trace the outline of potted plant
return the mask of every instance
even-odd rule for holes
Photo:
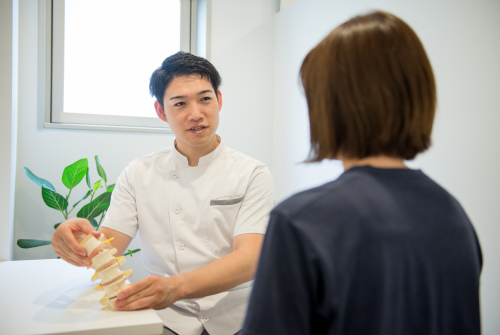
[[[99,158],[96,154],[95,159],[97,173],[102,178],[92,184],[89,175],[88,159],[84,158],[79,160],[65,168],[62,175],[62,181],[68,192],[66,196],[61,195],[49,181],[38,177],[28,168],[24,167],[25,175],[41,188],[41,195],[45,204],[50,208],[60,211],[66,221],[79,204],[90,197],[89,202],[81,208],[76,215],[77,217],[87,219],[97,231],[110,205],[111,196],[114,188],[114,184],[108,186],[106,174],[99,160]],[[72,190],[85,178],[88,189],[84,195],[70,207],[69,200]],[[34,239],[17,239],[17,245],[21,248],[27,249],[30,248],[39,247],[51,244],[51,241]],[[129,255],[131,256],[137,252],[141,249],[132,250],[128,249],[124,256]],[[55,230],[62,222],[54,225]],[[101,194],[97,194],[100,189],[104,190]]]

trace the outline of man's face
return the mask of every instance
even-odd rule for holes
[[[168,123],[171,129],[176,136],[178,149],[190,151],[197,148],[204,148],[210,145],[215,140],[215,135],[219,122],[219,112],[222,106],[222,99],[220,91],[216,92],[209,81],[204,76],[203,80],[200,75],[193,75],[189,76],[180,76],[173,79],[168,86],[165,92],[164,97],[163,107],[156,100],[155,107],[159,118]]]

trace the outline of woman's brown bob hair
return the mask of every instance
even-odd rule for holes
[[[310,162],[320,161],[326,158],[359,158],[382,155],[412,160],[416,155],[429,147],[436,103],[436,88],[432,69],[422,44],[413,30],[404,22],[396,16],[378,11],[367,15],[358,16],[344,23],[335,29],[307,55],[301,67],[300,74],[306,97],[309,111],[311,144]]]

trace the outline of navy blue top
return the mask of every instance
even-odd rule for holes
[[[401,169],[380,169],[365,166],[351,168],[334,181],[313,189],[295,195],[280,204],[272,211],[242,335],[315,334],[406,334],[480,334],[479,295],[479,280],[482,264],[481,251],[473,228],[466,214],[454,197],[419,170]]]

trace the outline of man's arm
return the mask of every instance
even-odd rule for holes
[[[170,277],[150,276],[138,281],[119,293],[115,306],[120,310],[133,310],[150,308],[161,309],[168,307],[177,300],[203,297],[223,292],[243,283],[250,281],[254,276],[264,236],[260,234],[242,234],[233,238],[233,252],[213,262],[202,268],[182,274]]]
[[[99,228],[99,232],[103,234],[109,239],[109,238],[113,238],[113,239],[110,243],[112,247],[117,249],[116,257],[117,256],[119,256],[123,254],[126,249],[130,244],[132,240],[132,237],[112,229],[104,227]]]
[[[178,284],[178,289],[182,299],[189,299],[202,297],[226,291],[236,286],[249,281],[253,279],[256,269],[264,236],[263,234],[243,234],[234,237],[233,242],[234,251],[202,268],[177,276]]]

